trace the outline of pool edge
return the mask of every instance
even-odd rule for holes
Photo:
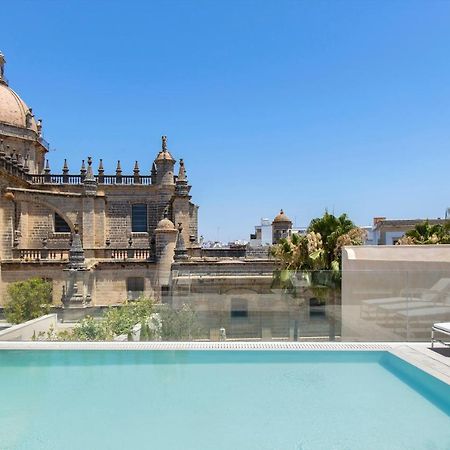
[[[434,377],[450,385],[450,358],[444,357],[429,349],[427,343],[415,343],[387,342],[383,343],[363,342],[346,343],[340,342],[229,342],[79,342],[19,341],[0,341],[0,350],[139,350],[143,351],[188,350],[240,351],[244,350],[263,351],[382,351],[388,352]]]

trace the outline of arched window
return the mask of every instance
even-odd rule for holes
[[[232,298],[231,301],[231,310],[230,312],[231,318],[248,318],[248,302],[246,299],[240,298]]]
[[[135,300],[139,298],[144,292],[144,290],[145,282],[143,277],[130,277],[126,279],[127,297],[128,300]]]
[[[54,218],[54,229],[55,233],[70,233],[71,231],[69,226],[67,223],[59,214],[55,213]]]

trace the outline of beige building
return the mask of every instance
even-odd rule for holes
[[[42,136],[42,121],[35,119],[32,109],[11,89],[5,77],[5,57],[0,55],[0,306],[5,300],[6,289],[9,283],[35,276],[43,277],[53,281],[53,301],[68,308],[104,305],[120,302],[143,293],[159,297],[160,292],[168,289],[171,267],[175,254],[175,245],[179,247],[178,254],[182,260],[190,250],[198,246],[197,207],[192,201],[184,163],[181,159],[175,174],[176,161],[168,150],[166,137],[162,136],[162,145],[153,163],[150,173],[142,173],[137,160],[132,174],[123,174],[119,160],[114,174],[105,174],[102,158],[95,161],[90,157],[81,162],[79,171],[70,171],[66,161],[60,173],[53,173],[46,155],[50,147]]]
[[[272,223],[272,243],[275,244],[279,242],[283,238],[287,238],[291,233],[293,224],[289,217],[284,213],[283,209],[281,209],[279,214],[275,217]]]
[[[445,219],[388,219],[385,217],[375,217],[373,220],[373,226],[371,231],[373,244],[378,245],[395,245],[399,239],[403,237],[406,232],[414,229],[416,225],[423,223],[426,220],[432,225],[440,224],[442,225],[446,223]]]
[[[141,293],[169,303],[178,308],[188,302],[197,311],[206,337],[217,338],[220,328],[225,327],[229,337],[248,337],[283,338],[295,336],[299,326],[305,331],[311,326],[316,327],[316,321],[310,319],[308,294],[294,302],[279,289],[271,289],[275,262],[269,258],[267,251],[242,247],[223,249],[203,249],[198,242],[198,206],[191,202],[190,189],[183,160],[176,164],[163,135],[161,148],[156,155],[150,173],[142,173],[137,161],[132,174],[123,174],[119,160],[115,173],[105,174],[102,159],[85,158],[77,171],[70,170],[66,161],[59,173],[53,173],[46,157],[49,147],[42,137],[42,120],[36,121],[32,111],[9,86],[4,75],[5,60],[2,54],[0,58],[1,77],[0,82],[0,307],[5,303],[8,284],[34,277],[41,277],[53,282],[53,305],[61,306],[64,318],[76,318],[97,308],[137,298]],[[273,242],[288,235],[293,228],[290,219],[281,211],[272,222]]]

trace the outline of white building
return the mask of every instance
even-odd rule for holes
[[[252,247],[257,247],[271,245],[272,243],[272,227],[270,219],[265,218],[261,218],[260,225],[255,225],[255,233],[250,235],[250,239],[249,244]]]

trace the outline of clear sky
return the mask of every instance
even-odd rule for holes
[[[282,207],[298,226],[307,225],[311,218],[322,214],[325,208],[336,213],[347,212],[358,225],[370,224],[373,216],[395,218],[442,217],[450,202],[450,1],[423,0],[277,1],[198,0],[194,1],[16,1],[1,4],[0,48],[8,62],[6,69],[10,84],[44,121],[44,135],[52,147],[49,158],[53,172],[59,172],[66,156],[72,173],[78,173],[82,158],[93,156],[95,165],[103,157],[107,171],[112,173],[119,158],[125,171],[130,173],[135,159],[139,160],[142,173],[149,173],[152,161],[160,147],[160,135],[167,134],[169,149],[175,158],[184,157],[195,203],[199,204],[199,229],[206,239],[245,239],[262,217],[273,218]]]

